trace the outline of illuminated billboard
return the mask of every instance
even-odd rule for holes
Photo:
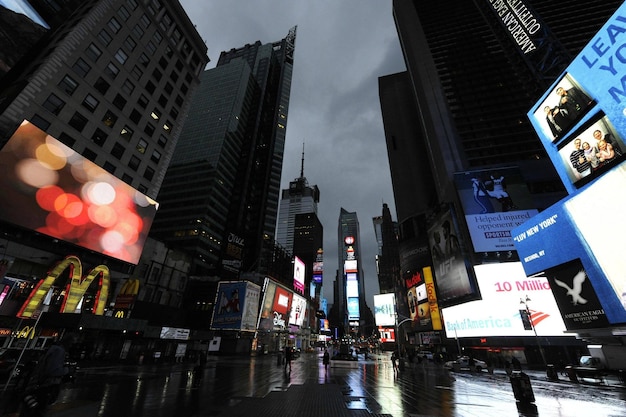
[[[391,326],[395,325],[395,319],[396,315],[395,306],[395,297],[393,293],[387,293],[385,294],[380,294],[374,295],[374,312],[375,322],[377,326]]]
[[[213,314],[211,326],[212,329],[247,331],[255,331],[258,317],[260,293],[260,286],[246,281],[235,281],[233,282],[219,282]]]
[[[293,281],[294,289],[304,295],[305,287],[305,272],[306,272],[304,263],[301,259],[294,255],[294,260]]]
[[[605,314],[609,324],[626,323],[626,278],[623,273],[626,269],[626,258],[623,253],[622,237],[626,235],[626,222],[619,221],[617,217],[608,214],[622,213],[626,207],[626,194],[614,190],[626,190],[626,166],[622,165],[606,173],[590,186],[550,207],[513,231],[517,250],[527,275],[550,276],[551,271],[569,270],[568,263],[572,261],[580,262],[579,271],[584,271],[586,278],[578,289],[589,294],[589,299],[597,297],[601,306],[601,312],[590,303],[579,303],[577,314],[599,317],[595,322],[598,328],[607,322],[601,317]],[[575,273],[567,279],[558,279],[573,288]],[[552,287],[556,296],[563,291],[567,293],[568,289],[564,287]],[[605,221],[610,216],[611,221]],[[579,322],[580,326],[586,325]]]
[[[463,246],[459,238],[459,234],[451,211],[447,210],[435,218],[428,230],[428,235],[431,253],[439,303],[443,306],[457,303],[477,298],[478,294],[473,278],[468,271],[468,265],[466,264]]]
[[[0,207],[0,219],[79,246],[131,263],[137,264],[158,206],[156,202],[125,183],[25,120],[0,152],[0,166],[4,167],[0,178],[0,186],[3,191],[3,203]]]
[[[520,301],[529,298],[528,305],[530,312],[530,318],[539,336],[565,336],[566,328],[555,300],[550,289],[550,284],[546,278],[527,278],[524,270],[519,262],[509,262],[475,266],[476,276],[481,291],[482,299],[447,308],[442,310],[447,338],[462,337],[527,336],[534,336],[533,331],[525,329],[519,310],[526,308]]]
[[[292,306],[293,292],[274,281],[266,277],[264,284],[262,304],[258,326],[259,330],[285,330],[287,326]]]
[[[306,299],[296,294],[293,294],[290,314],[289,323],[290,324],[302,327],[306,316],[307,307],[307,303]]]
[[[539,212],[532,205],[532,199],[527,185],[518,168],[499,168],[490,170],[480,170],[455,173],[454,178],[473,246],[475,252],[502,252],[515,250],[515,246],[511,236],[511,230],[528,220]]]
[[[623,161],[626,148],[623,140],[626,136],[626,119],[623,111],[626,104],[626,79],[620,66],[624,60],[622,36],[625,29],[623,21],[626,10],[626,4],[622,4],[612,16],[568,67],[561,77],[549,88],[528,113],[529,119],[533,125],[565,186],[570,194],[589,183]],[[582,146],[586,142],[590,146],[586,153]],[[594,165],[599,162],[594,159],[604,159],[599,167]]]

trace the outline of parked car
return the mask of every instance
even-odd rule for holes
[[[417,356],[423,359],[433,360],[434,357],[432,352],[430,351],[419,351],[417,354]]]
[[[448,361],[444,363],[444,368],[449,369],[454,369],[456,363],[461,370],[470,370],[470,356],[462,356],[453,361]],[[480,373],[483,369],[487,369],[487,364],[483,361],[478,359],[474,359],[474,366],[476,371]]]

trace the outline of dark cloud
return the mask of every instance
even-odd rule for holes
[[[221,52],[260,40],[264,44],[282,39],[292,26],[298,26],[282,180],[282,188],[287,188],[288,182],[299,176],[303,141],[305,145],[305,175],[311,185],[318,185],[321,193],[318,216],[324,227],[325,273],[324,296],[332,303],[332,283],[336,276],[338,250],[337,231],[340,208],[357,212],[360,224],[362,252],[368,304],[373,308],[372,295],[378,291],[374,259],[377,249],[371,218],[382,214],[382,202],[388,203],[395,219],[395,213],[378,92],[378,77],[404,71],[404,64],[392,16],[391,1],[374,0],[310,1],[295,2],[291,0],[254,0],[241,4],[225,1],[182,0],[182,4],[207,45],[211,62],[207,68],[214,67]]]

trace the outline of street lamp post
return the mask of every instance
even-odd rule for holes
[[[533,321],[528,304],[531,300],[526,294],[525,299],[520,298],[520,304],[524,305],[531,327],[534,333],[537,344],[543,361],[544,367],[547,368],[547,363],[544,351],[539,338],[537,334],[536,328]]]

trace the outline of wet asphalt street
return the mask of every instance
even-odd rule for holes
[[[626,388],[594,384],[574,384],[562,375],[559,381],[548,381],[543,373],[528,371],[536,402],[529,404],[516,402],[510,380],[501,368],[492,375],[487,373],[449,372],[434,363],[410,364],[401,372],[394,372],[388,354],[377,355],[365,360],[361,357],[356,367],[330,367],[326,372],[321,364],[321,352],[303,354],[293,362],[291,372],[285,372],[283,366],[277,366],[277,357],[269,355],[257,357],[211,357],[202,373],[194,373],[192,364],[106,366],[82,368],[75,383],[64,385],[58,400],[50,409],[49,417],[114,417],[231,416],[242,398],[252,397],[259,400],[271,394],[280,393],[279,401],[287,401],[294,391],[290,387],[305,385],[312,396],[329,395],[316,388],[326,384],[339,390],[349,415],[363,415],[403,417],[434,416],[502,417],[513,416],[626,416]],[[3,416],[16,416],[15,394],[9,389],[2,398]],[[247,402],[250,416],[263,417],[253,400]],[[237,415],[248,415],[246,410],[239,409]],[[315,416],[315,409],[306,414]],[[324,398],[318,398],[319,403],[324,404]]]

